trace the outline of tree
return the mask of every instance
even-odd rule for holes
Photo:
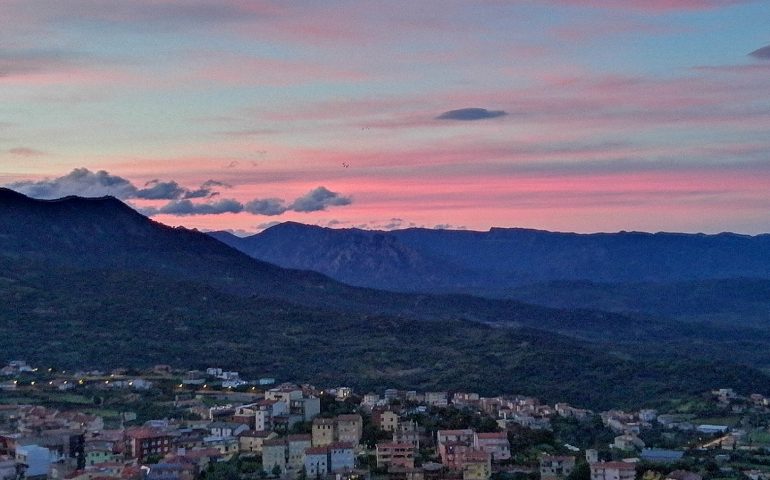
[[[579,461],[581,462],[577,462],[572,472],[568,475],[566,480],[590,480],[591,476],[590,467],[588,463],[584,461]]]
[[[278,477],[281,475],[282,471],[281,467],[277,464],[276,463],[272,469],[272,472],[273,476]]]

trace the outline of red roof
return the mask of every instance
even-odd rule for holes
[[[166,437],[170,436],[170,434],[161,430],[154,429],[145,427],[141,427],[134,429],[130,429],[126,431],[126,435],[131,438],[138,439],[156,438],[161,437]]]
[[[480,439],[506,439],[507,441],[507,433],[505,432],[490,432],[486,433],[477,433],[477,437]]]
[[[325,455],[329,452],[328,451],[327,447],[312,447],[305,449],[305,454],[308,455]]]

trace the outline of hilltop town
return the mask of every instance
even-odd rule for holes
[[[631,480],[770,479],[770,398],[727,388],[704,392],[701,401],[672,402],[665,411],[651,408],[596,412],[563,403],[545,404],[530,396],[512,395],[484,397],[472,392],[424,392],[390,389],[379,392],[358,392],[343,386],[328,388],[277,382],[275,378],[242,379],[238,372],[212,368],[202,371],[182,371],[160,364],[150,370],[66,371],[31,366],[22,361],[12,361],[0,371],[0,479],[47,478],[58,480],[170,480],[307,479],[311,478],[411,480],[448,479],[479,480],[498,479],[539,480]]]

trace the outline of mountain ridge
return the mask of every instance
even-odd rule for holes
[[[351,285],[396,291],[443,293],[468,293],[487,296],[505,296],[506,290],[524,285],[558,280],[605,282],[658,281],[677,281],[740,277],[770,278],[770,234],[748,235],[725,232],[717,234],[662,232],[631,232],[579,234],[529,229],[493,227],[487,232],[456,230],[437,230],[414,228],[390,231],[372,231],[357,229],[334,229],[290,222],[274,226],[250,237],[239,237],[219,232],[209,232],[212,236],[253,257],[285,267],[314,270]]]

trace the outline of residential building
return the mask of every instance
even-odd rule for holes
[[[425,402],[427,405],[439,407],[444,407],[448,405],[448,396],[447,392],[425,392]]]
[[[336,438],[335,436],[336,442],[349,443],[355,446],[359,444],[362,434],[363,420],[360,414],[344,414],[336,417]]]
[[[312,429],[312,445],[315,447],[323,447],[332,443],[335,441],[335,424],[334,419],[322,418],[317,418],[313,420]]]
[[[314,478],[319,476],[323,476],[328,474],[350,472],[354,469],[355,465],[354,447],[351,443],[337,442],[321,447],[312,447],[305,450],[305,460],[304,464],[306,472],[308,478]]]
[[[172,451],[172,436],[168,431],[144,427],[137,428],[129,429],[125,432],[125,451],[128,456],[143,462],[150,456],[164,456]]]
[[[415,451],[419,451],[420,445],[420,431],[415,421],[400,421],[393,433],[393,443],[408,443],[412,445]]]
[[[636,475],[635,464],[624,462],[599,462],[590,464],[591,476],[591,480],[635,480]]]
[[[504,432],[475,433],[474,444],[476,449],[489,453],[493,462],[505,461],[511,458],[510,445],[507,434],[508,433]]]
[[[576,459],[572,456],[553,456],[547,455],[540,458],[540,474],[541,480],[562,480],[571,474],[574,469]]]
[[[626,433],[628,434],[621,435],[614,438],[614,442],[611,446],[614,448],[622,450],[632,450],[644,448],[645,445],[644,442],[635,435],[630,433]]]
[[[250,430],[249,431],[243,432],[238,436],[239,442],[239,453],[252,453],[261,454],[264,441],[276,438],[278,435],[273,432]]]
[[[481,451],[472,451],[467,453],[461,467],[463,472],[463,480],[489,480],[492,472],[491,465],[491,456],[489,453]]]
[[[397,429],[399,421],[399,416],[395,413],[391,411],[387,410],[374,410],[372,413],[372,418],[373,424],[384,431],[393,432]]]
[[[414,468],[414,449],[411,444],[385,443],[376,443],[376,460],[378,468],[389,468],[393,466],[408,468]]]
[[[15,457],[17,462],[26,466],[24,476],[27,478],[31,477],[48,476],[51,466],[51,452],[47,448],[36,445],[24,445],[16,447],[16,453]]]
[[[244,432],[249,430],[248,425],[242,423],[228,422],[214,422],[209,425],[209,431],[212,436],[214,436],[226,438],[235,437]]]

